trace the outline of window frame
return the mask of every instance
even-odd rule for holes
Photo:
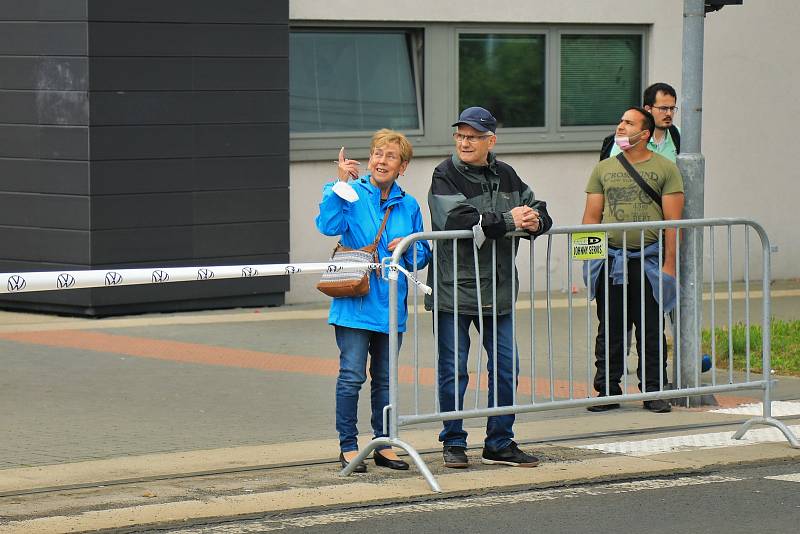
[[[412,55],[420,129],[403,130],[413,145],[415,156],[444,156],[453,152],[452,123],[458,115],[459,89],[458,71],[459,35],[463,33],[476,34],[535,34],[545,36],[545,119],[543,127],[498,128],[497,153],[598,152],[602,140],[617,124],[593,126],[561,126],[560,105],[561,79],[561,36],[565,34],[639,35],[642,41],[641,80],[640,95],[646,85],[648,69],[650,26],[643,24],[532,24],[487,23],[353,21],[335,22],[291,21],[290,31],[363,31],[398,30],[419,32],[423,50]],[[372,132],[343,131],[290,133],[290,161],[320,161],[330,159],[343,144],[349,156],[359,158],[367,157]]]
[[[556,86],[555,91],[558,97],[558,105],[555,110],[555,115],[557,131],[572,132],[595,132],[600,128],[605,128],[605,125],[585,126],[562,126],[561,108],[560,104],[561,86],[561,44],[563,35],[639,35],[641,39],[641,60],[640,85],[638,93],[640,96],[646,87],[647,63],[647,33],[643,28],[638,31],[621,31],[617,29],[602,28],[591,31],[587,31],[583,28],[577,26],[561,28],[557,31],[554,41],[554,48],[557,48],[556,56],[558,63],[558,77],[555,81]],[[619,28],[616,25],[612,28]],[[636,104],[641,105],[641,101]]]

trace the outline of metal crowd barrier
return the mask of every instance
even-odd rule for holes
[[[792,447],[800,447],[800,442],[784,424],[771,416],[770,323],[770,249],[768,237],[760,224],[744,219],[721,218],[674,221],[587,225],[554,227],[530,245],[528,303],[530,307],[529,356],[525,361],[530,387],[529,395],[514,393],[512,405],[497,405],[498,394],[495,388],[493,406],[481,406],[481,368],[485,353],[482,347],[484,323],[497,324],[497,248],[495,240],[488,240],[482,245],[493,247],[491,313],[480,316],[477,355],[470,355],[470,365],[475,365],[475,404],[459,406],[456,392],[454,411],[442,412],[438,404],[438,294],[435,278],[433,286],[433,347],[424,352],[419,345],[417,291],[409,292],[413,313],[409,318],[410,331],[413,327],[411,397],[402,400],[399,385],[399,363],[397,311],[397,270],[389,270],[390,350],[390,403],[384,411],[384,437],[373,439],[340,474],[347,475],[378,446],[387,445],[402,448],[407,452],[434,491],[442,491],[416,449],[399,438],[399,428],[421,423],[586,407],[596,404],[678,398],[746,390],[762,390],[763,415],[747,420],[733,437],[738,440],[755,424],[769,425],[780,429]],[[656,231],[660,243],[670,229],[677,229],[677,303],[674,315],[672,367],[672,382],[660,371],[658,391],[639,392],[629,388],[627,351],[623,359],[622,395],[613,395],[609,388],[609,343],[605,342],[605,398],[599,403],[593,390],[592,377],[594,365],[593,305],[587,292],[581,308],[585,308],[585,348],[576,346],[582,334],[575,325],[577,292],[573,270],[580,262],[573,259],[575,234],[598,233],[607,240],[609,231],[623,231],[623,252],[644,252],[644,245],[628,250],[627,240],[636,235],[643,244],[645,230]],[[727,301],[727,326],[730,333],[733,325],[733,283],[735,270],[744,282],[745,325],[747,334],[746,367],[744,372],[734,371],[732,338],[729,334],[727,368],[717,366],[716,337],[719,297]],[[701,311],[702,297],[690,301],[689,317],[681,317],[680,299],[690,290],[701,290],[703,263],[710,273],[711,383],[702,384],[700,374],[701,347],[699,338],[689,343],[680,339],[683,321],[692,321],[698,335],[704,318]],[[757,377],[751,369],[750,338],[750,235],[753,230],[761,238],[761,281],[762,371]],[[434,273],[441,241],[451,241],[455,251],[460,240],[471,240],[478,288],[478,251],[471,231],[446,231],[414,234],[405,238],[395,249],[389,266],[399,266],[403,252],[417,240],[432,240],[434,263],[429,267]],[[566,349],[554,346],[553,266],[564,263],[568,267],[561,281],[566,294],[567,334]],[[694,280],[683,280],[680,271],[681,240],[694,247],[699,243],[707,243],[708,256],[694,273]],[[512,333],[517,353],[513,361],[513,374],[518,377],[523,361],[518,367],[522,326],[516,318],[526,302],[516,300],[517,287],[512,287]],[[425,352],[432,354],[434,373],[431,407],[426,410],[422,405]],[[545,303],[536,300],[536,266],[544,263]],[[723,234],[724,275],[721,290],[717,274],[718,234]],[[601,273],[605,286],[603,306],[608,319],[608,264],[607,260]],[[567,260],[562,262],[553,241],[565,237]],[[659,333],[665,326],[663,299],[659,299]],[[453,253],[453,288],[458,284],[458,257]],[[623,325],[627,324],[627,286],[623,286]],[[458,352],[456,335],[454,391],[458,391]],[[497,373],[497,335],[494,335],[493,367]],[[517,241],[513,239],[510,259],[516,265]],[[556,366],[566,369],[566,379],[558,380]],[[543,325],[536,313],[541,305],[546,311]],[[663,296],[663,276],[659,268],[658,291]],[[659,359],[667,358],[663,344],[659,343]],[[627,347],[630,333],[625,327],[622,336]],[[658,266],[663,262],[663,247],[659,247]],[[640,278],[645,278],[644,262],[640,262]],[[734,258],[734,249],[744,251],[743,257]],[[505,239],[522,237],[524,233],[511,233]],[[546,248],[543,263],[537,248]],[[603,339],[610,339],[607,320]],[[623,275],[627,281],[627,262],[623,262]],[[642,309],[640,320],[645,325],[645,315]],[[643,369],[646,356],[644,349],[641,361]],[[607,257],[608,251],[604,248],[600,256]],[[453,308],[459,310],[456,297]]]

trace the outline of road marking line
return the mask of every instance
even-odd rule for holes
[[[800,482],[800,473],[796,473],[794,474],[790,474],[773,476],[769,476],[765,477],[766,479],[775,480],[794,482]]]
[[[761,443],[785,441],[785,437],[781,431],[774,427],[756,429],[748,431],[741,440],[732,439],[735,432],[725,432],[675,436],[634,441],[611,442],[607,443],[580,445],[575,448],[597,450],[607,453],[621,454],[628,456],[646,456],[690,450],[743,446]],[[800,431],[800,425],[788,428],[797,435]]]
[[[763,402],[755,403],[743,404],[737,407],[732,408],[714,409],[709,411],[715,413],[742,415],[750,415],[759,416],[763,414]],[[773,417],[800,415],[800,402],[796,401],[773,401],[771,405],[771,413]]]
[[[742,478],[714,475],[707,476],[655,479],[605,484],[593,486],[537,490],[510,494],[441,500],[412,504],[406,504],[368,508],[343,512],[323,513],[288,519],[265,519],[241,522],[237,524],[214,525],[171,531],[182,534],[234,534],[275,531],[290,528],[301,528],[363,521],[405,513],[414,513],[435,512],[513,504],[555,500],[561,498],[571,498],[612,494],[618,494],[711,484],[715,484],[742,481]]]

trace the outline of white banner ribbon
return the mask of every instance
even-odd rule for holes
[[[227,279],[321,273],[363,269],[364,263],[322,263],[277,264],[192,267],[100,270],[5,273],[0,273],[0,293],[15,293],[41,291],[149,284],[219,279]],[[417,280],[411,273],[398,266],[387,266],[400,270],[416,285],[429,295],[432,289]],[[368,264],[368,268],[372,270],[381,268],[381,264]]]

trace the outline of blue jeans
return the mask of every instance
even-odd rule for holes
[[[440,408],[442,412],[454,411],[455,382],[454,369],[454,313],[438,312],[438,380]],[[513,376],[514,341],[512,337],[512,319],[510,314],[497,316],[498,406],[512,405],[519,374],[519,360],[517,355],[516,376]],[[473,324],[478,328],[478,315],[459,314],[457,318],[458,342],[459,409],[464,409],[463,402],[469,379],[467,365],[470,345],[469,328]],[[485,446],[489,450],[495,451],[508,447],[514,436],[512,428],[515,418],[514,414],[489,417],[487,422]],[[488,407],[494,407],[494,372],[493,352],[494,334],[491,316],[484,316],[483,345],[488,355]],[[467,446],[467,433],[463,428],[463,420],[450,420],[445,422],[438,439],[446,446]]]
[[[339,435],[340,449],[343,452],[358,450],[357,408],[360,389],[366,380],[366,365],[368,353],[371,357],[369,370],[371,379],[371,423],[374,437],[387,436],[383,431],[383,409],[389,402],[389,335],[383,333],[334,325],[337,344],[340,350],[340,365],[336,388],[336,429]],[[398,334],[398,344],[402,343],[402,334]]]

